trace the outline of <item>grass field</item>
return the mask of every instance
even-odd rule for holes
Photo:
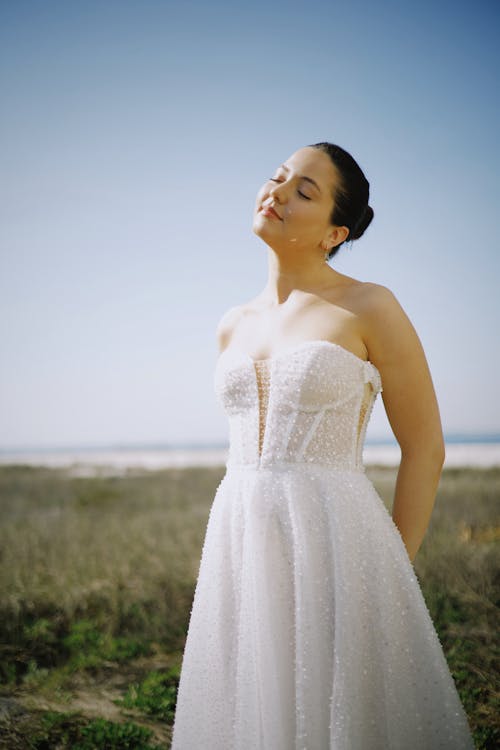
[[[4,466],[0,468],[0,680],[0,747],[9,750],[67,748],[86,750],[97,748],[148,750],[169,748],[181,658],[209,510],[225,467],[174,469],[115,477],[71,477],[63,470],[24,466]],[[500,523],[500,468],[482,469],[444,469],[430,527],[413,565],[471,724],[477,748],[492,749],[500,746],[498,667]],[[373,466],[366,471],[390,510],[396,470]]]

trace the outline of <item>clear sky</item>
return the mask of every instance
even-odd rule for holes
[[[446,432],[500,431],[499,373],[500,363],[499,99],[498,95],[500,7],[497,2],[424,1],[264,2],[61,1],[0,3],[1,116],[0,121],[0,447],[148,442],[225,441],[228,426],[213,391],[217,323],[226,308],[252,298],[266,284],[268,248],[251,230],[255,194],[277,166],[300,147],[326,139],[353,153],[370,181],[375,218],[364,237],[338,253],[330,264],[343,273],[389,286],[411,318],[427,354]],[[368,437],[391,435],[380,396],[369,427]]]

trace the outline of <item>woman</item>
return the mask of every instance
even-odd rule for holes
[[[210,511],[182,665],[173,736],[172,750],[421,750],[474,748],[468,723],[412,565],[428,526],[444,458],[444,443],[438,406],[424,352],[415,330],[392,292],[384,286],[357,280],[333,270],[327,262],[344,242],[360,238],[373,218],[367,179],[352,156],[335,144],[317,143],[295,151],[262,187],[256,198],[253,231],[268,245],[268,280],[265,289],[251,302],[229,309],[217,326],[219,353],[215,374],[216,393],[229,418],[230,448],[226,469]],[[362,467],[363,441],[374,401],[379,391],[402,454],[391,517]]]

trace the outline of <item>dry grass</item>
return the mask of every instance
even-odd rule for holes
[[[61,471],[22,467],[7,467],[0,470],[1,528],[0,607],[3,636],[10,640],[27,619],[57,616],[69,622],[76,618],[90,617],[116,634],[136,631],[164,641],[169,648],[181,647],[186,615],[198,569],[200,551],[212,496],[221,476],[221,469],[174,470],[121,478],[69,478]]]

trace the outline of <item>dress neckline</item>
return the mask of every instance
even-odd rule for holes
[[[255,359],[244,350],[234,346],[225,348],[219,355],[219,358],[225,354],[234,351],[242,352],[245,358],[254,364],[271,363],[288,356],[307,347],[320,347],[330,348],[342,352],[364,366],[368,366],[374,369],[380,378],[380,373],[377,367],[369,360],[363,359],[345,347],[337,343],[324,339],[313,339],[304,341],[286,348],[270,357],[262,359]]]

